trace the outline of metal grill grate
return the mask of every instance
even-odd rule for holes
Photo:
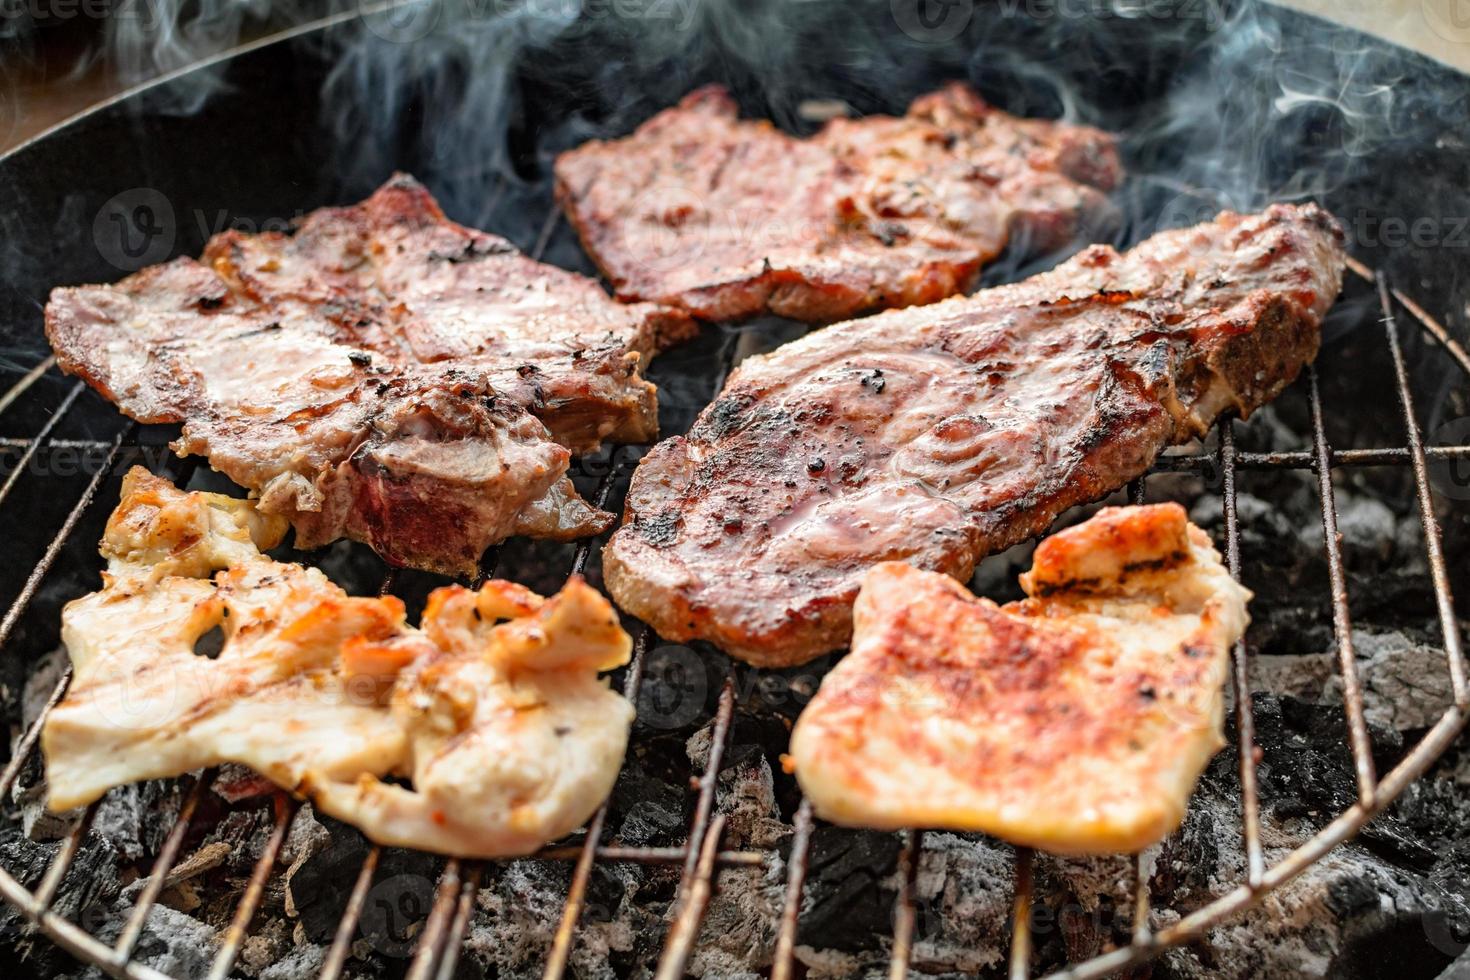
[[[1148,876],[1142,855],[1133,858],[1132,942],[1054,974],[1052,978],[1098,978],[1150,958],[1166,948],[1189,942],[1298,875],[1387,806],[1443,752],[1464,726],[1470,706],[1470,686],[1429,484],[1428,460],[1470,459],[1470,445],[1425,447],[1418,425],[1395,312],[1402,308],[1470,377],[1470,357],[1439,323],[1373,271],[1350,259],[1351,271],[1376,288],[1405,434],[1402,448],[1335,450],[1328,443],[1316,370],[1309,367],[1306,378],[1312,426],[1311,451],[1256,453],[1237,450],[1233,422],[1221,421],[1216,451],[1162,456],[1152,472],[1218,472],[1222,478],[1226,561],[1233,576],[1241,575],[1236,475],[1244,470],[1305,470],[1316,474],[1330,583],[1332,620],[1341,662],[1344,701],[1359,800],[1276,864],[1267,867],[1262,851],[1255,743],[1245,641],[1234,647],[1232,676],[1239,742],[1240,812],[1247,874],[1236,888],[1163,929],[1152,929]],[[1388,774],[1376,775],[1353,652],[1348,597],[1333,494],[1332,469],[1355,466],[1411,467],[1455,702]],[[661,980],[681,978],[695,946],[721,867],[764,867],[770,853],[721,850],[724,817],[716,812],[717,781],[738,698],[733,679],[727,679],[718,696],[710,747],[683,847],[624,847],[603,845],[607,803],[591,817],[580,845],[545,847],[537,857],[573,861],[571,880],[544,967],[547,980],[565,976],[596,862],[646,862],[682,868],[656,976]],[[207,770],[193,781],[120,936],[109,946],[50,907],[84,839],[93,807],[75,824],[33,892],[0,868],[0,894],[65,951],[118,977],[154,980],[164,975],[131,958],[214,772]],[[105,452],[105,456],[0,623],[2,650],[79,522],[96,503],[98,489],[116,470],[123,450],[135,446],[136,425],[129,425],[110,442],[62,441],[51,436],[83,390],[76,382],[34,438],[3,441],[21,454],[20,463],[0,489],[1,505],[38,449],[75,445]],[[413,980],[450,980],[464,940],[486,865],[451,858],[445,862],[407,974]],[[296,802],[279,793],[274,799],[274,824],[212,962],[210,978],[230,976],[296,813]],[[804,800],[796,810],[771,974],[774,980],[796,977],[795,947],[813,827],[811,808]],[[893,927],[890,977],[907,976],[916,925],[916,883],[924,839],[919,829],[905,833]],[[366,852],[319,974],[325,980],[341,977],[383,854],[375,845]],[[1016,849],[1010,977],[1022,980],[1030,975],[1034,854],[1027,848]],[[0,797],[7,793],[34,752],[45,716],[66,690],[64,676],[0,775]],[[622,692],[635,701],[653,635],[639,623]],[[3,412],[54,366],[48,360],[19,380],[0,400]],[[599,506],[609,500],[619,467],[611,466],[593,496]],[[583,572],[594,544],[585,540],[575,550],[568,574]],[[195,468],[192,459],[172,463],[175,479],[184,484]],[[493,548],[482,563],[479,580],[494,575],[499,553]],[[532,251],[539,258],[555,228],[551,217]],[[1142,478],[1128,487],[1134,503],[1146,497]],[[394,589],[397,576],[390,571],[381,584],[383,593]]]

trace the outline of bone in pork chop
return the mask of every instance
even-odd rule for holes
[[[866,574],[856,602],[853,649],[828,675],[794,727],[790,752],[799,783],[820,817],[842,824],[880,829],[915,827],[988,832],[1015,843],[1067,854],[1138,851],[1178,828],[1197,778],[1222,743],[1223,691],[1231,648],[1246,628],[1249,592],[1233,581],[1203,531],[1191,525],[1178,504],[1108,509],[1043,541],[1022,584],[1030,598],[1003,606],[975,597],[952,579],[900,563],[881,563]]]
[[[765,121],[739,120],[734,100],[719,86],[696,90],[622,140],[590,142],[560,156],[556,163],[558,197],[586,247],[623,299],[664,301],[710,319],[740,318],[767,311],[805,321],[829,321],[876,309],[934,302],[968,288],[982,267],[1008,247],[1021,254],[1052,249],[1070,242],[1089,225],[1106,223],[1114,212],[1105,195],[1121,179],[1121,169],[1112,136],[1088,127],[1011,116],[986,104],[972,89],[958,82],[914,100],[906,115],[834,120],[809,140],[789,136]]]
[[[450,573],[469,573],[485,548],[513,533],[565,538],[597,532],[611,520],[579,498],[565,475],[571,452],[588,451],[605,439],[646,442],[657,434],[656,391],[638,372],[655,350],[691,329],[687,315],[650,305],[616,304],[593,281],[525,258],[504,240],[450,223],[420,184],[400,175],[359,206],[314,211],[293,235],[224,233],[207,244],[203,262],[181,259],[137,273],[115,285],[57,289],[46,309],[47,333],[63,370],[78,374],[140,422],[183,422],[179,451],[197,454],[258,496],[263,510],[290,518],[300,547],[313,548],[343,536],[367,542],[391,562]]]
[[[1099,498],[1144,473],[1164,447],[1202,434],[1223,411],[1244,415],[1276,396],[1317,353],[1321,319],[1340,290],[1344,239],[1334,219],[1315,206],[1275,206],[1255,215],[1222,214],[1212,223],[1158,234],[1124,255],[1099,245],[1030,280],[931,305],[834,325],[741,364],[687,435],[657,444],[636,471],[622,526],[603,553],[606,583],[617,602],[671,640],[703,639],[762,667],[796,664],[844,644],[851,633],[851,606],[867,568],[894,559],[967,580],[979,558],[1041,533],[1066,508]]]

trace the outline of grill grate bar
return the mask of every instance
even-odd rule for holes
[[[65,439],[51,439],[48,444],[54,448],[65,448],[98,451],[107,449],[111,444],[110,440],[65,438]],[[0,448],[11,449],[27,449],[40,440],[40,435],[33,437],[0,437]]]
[[[912,956],[912,945],[916,922],[916,905],[917,875],[922,845],[922,830],[911,829],[906,832],[905,845],[900,855],[899,870],[900,875],[898,892],[895,901],[893,940],[889,972],[889,980],[906,980]]]
[[[274,797],[275,823],[260,856],[254,866],[249,880],[225,934],[224,939],[208,974],[208,980],[226,980],[231,972],[252,920],[262,898],[266,884],[276,864],[278,855],[299,805],[294,799],[279,793]]]
[[[1151,901],[1148,870],[1146,864],[1146,851],[1140,851],[1132,857],[1131,868],[1134,879],[1134,902],[1131,940],[1135,945],[1144,946],[1151,940]]]
[[[448,858],[440,875],[432,908],[419,939],[413,963],[407,975],[408,980],[425,980],[434,975],[439,961],[443,955],[448,938],[450,912],[456,906],[462,886],[462,873],[463,863],[457,858]]]
[[[595,847],[594,855],[597,860],[641,864],[683,865],[687,850],[683,847],[629,847],[612,845]],[[741,850],[719,850],[716,855],[716,864],[720,867],[763,867],[768,859],[767,853],[761,851]],[[585,837],[583,843],[545,848],[534,853],[533,858],[543,860],[562,860],[576,862],[586,847]]]
[[[154,862],[149,878],[135,903],[128,920],[113,947],[112,963],[119,968],[128,962],[145,926],[147,918],[163,889],[169,872],[176,860],[196,808],[202,797],[204,788],[212,778],[212,770],[198,778],[181,805],[180,810]]]
[[[56,892],[70,868],[94,817],[99,801],[94,801],[86,806],[80,818],[74,823],[34,893],[37,906],[42,909],[49,909],[54,899]]]
[[[451,980],[458,961],[461,947],[482,878],[484,867],[483,862],[473,862],[469,866],[448,931],[448,935],[436,976],[436,980]]]
[[[367,852],[354,883],[347,905],[337,927],[332,944],[325,958],[319,976],[323,980],[337,980],[343,969],[378,865],[382,849],[374,844]]]
[[[711,816],[723,754],[731,725],[735,700],[733,678],[727,677],[721,689],[705,770],[698,781],[699,793],[686,851],[686,856],[679,891],[685,891],[696,872],[700,853]]]
[[[113,439],[109,453],[68,515],[24,584],[20,593],[0,623],[0,648],[5,645],[21,615],[25,610],[79,521],[92,502],[103,480],[111,473],[125,437],[135,429],[136,425],[131,423]]]
[[[809,801],[803,797],[794,817],[793,834],[788,864],[788,879],[773,961],[771,980],[791,980],[803,887],[807,871],[810,841],[813,827],[812,809]]]
[[[727,676],[720,693],[704,770],[698,781],[699,792],[685,851],[685,858],[674,906],[674,921],[669,931],[656,975],[661,980],[678,977],[692,949],[708,900],[715,868],[714,856],[718,851],[718,840],[724,825],[724,816],[713,817],[713,809],[723,755],[732,725],[735,701],[733,676]]]
[[[1343,695],[1348,724],[1350,746],[1354,761],[1360,801],[1365,806],[1371,804],[1375,790],[1376,778],[1371,742],[1364,715],[1364,704],[1352,635],[1346,579],[1342,558],[1336,508],[1317,372],[1309,365],[1307,372],[1320,505],[1329,573],[1334,629],[1344,690]]]
[[[552,207],[548,214],[529,253],[532,258],[539,261],[542,257],[560,223],[561,217],[560,208]]]
[[[48,356],[28,371],[0,397],[0,413],[4,412],[9,407],[52,367],[56,365],[56,358],[53,354]]]
[[[726,822],[724,813],[712,817],[704,834],[704,840],[689,888],[682,894],[679,913],[669,933],[654,980],[680,980],[685,974],[685,969],[713,891],[716,855]]]
[[[71,677],[71,672],[69,666],[63,673],[42,709],[17,743],[11,758],[0,777],[0,800],[6,796],[37,743],[43,724],[53,708],[64,696]]]
[[[584,843],[578,851],[571,882],[543,975],[546,980],[556,980],[563,975],[568,963],[577,925],[582,912],[594,862],[606,850],[598,846],[604,827],[609,804],[604,800],[589,822]],[[623,684],[623,696],[636,705],[644,657],[651,642],[652,631],[645,626],[637,634],[628,673]]]
[[[1242,799],[1242,830],[1247,860],[1247,885],[1253,889],[1260,887],[1265,865],[1261,844],[1259,796],[1256,765],[1255,727],[1249,680],[1249,656],[1244,636],[1235,643],[1232,652],[1232,675],[1239,743],[1239,775]],[[1231,575],[1237,582],[1241,579],[1239,525],[1237,505],[1236,451],[1233,420],[1225,419],[1219,425],[1219,456],[1223,479],[1222,507],[1226,533],[1226,561]]]
[[[1355,466],[1410,466],[1414,457],[1408,447],[1398,447],[1348,450],[1334,450],[1329,447],[1328,458],[1332,468]],[[1243,470],[1316,469],[1316,454],[1308,451],[1279,451],[1267,453],[1236,451],[1236,467]],[[1152,472],[1188,472],[1211,468],[1216,462],[1215,454],[1203,453],[1165,454],[1155,462]],[[1427,460],[1470,460],[1470,445],[1422,447]]]
[[[1424,452],[1407,371],[1386,279],[1380,274],[1377,284],[1386,337],[1393,361],[1400,405],[1403,416],[1416,488],[1422,528],[1437,604],[1456,706],[1463,710],[1470,706],[1470,687],[1467,683],[1467,669],[1442,547],[1441,533],[1435,511]]]
[[[1410,297],[1388,283],[1386,275],[1372,269],[1350,256],[1346,260],[1347,267],[1363,280],[1381,290],[1386,288],[1395,300],[1415,318],[1418,322],[1458,364],[1466,374],[1470,376],[1470,353],[1454,339],[1446,327]]]
[[[47,442],[49,436],[70,411],[85,386],[82,382],[78,381],[73,386],[33,439],[25,440],[23,451],[14,468],[0,488],[0,505],[4,502],[42,444]]]
[[[1015,853],[1015,883],[1012,918],[1012,941],[1008,975],[1010,980],[1028,980],[1031,951],[1031,911],[1034,882],[1034,850],[1026,847],[1017,847]]]

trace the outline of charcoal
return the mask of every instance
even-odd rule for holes
[[[312,817],[323,836],[313,833],[314,843],[286,870],[286,907],[299,918],[306,938],[313,943],[331,943],[370,844],[354,828],[327,817]],[[432,856],[394,849],[383,851],[359,930],[375,946],[394,946],[402,942],[405,932],[423,919],[431,902],[438,860]]]
[[[116,788],[103,797],[93,817],[91,831],[107,840],[128,862],[137,862],[157,852],[174,821],[182,801],[183,787],[176,781],[153,780],[142,783]]]
[[[821,825],[813,830],[809,846],[808,869],[798,940],[808,946],[841,950],[877,949],[884,937],[891,935],[891,914],[894,896],[893,879],[902,845],[898,835],[866,831],[853,831]]]
[[[687,821],[685,809],[686,792],[680,787],[653,777],[637,768],[626,766],[615,784],[611,800],[612,809],[623,816],[617,826],[617,837],[622,843],[632,846],[663,846],[677,842],[685,832]]]
[[[89,920],[95,917],[97,909],[108,906],[121,888],[117,867],[119,854],[108,842],[94,834],[87,834],[83,841],[57,891],[51,909],[67,918]],[[0,830],[0,863],[24,888],[34,889],[40,882],[60,849],[59,842],[38,843],[28,839],[13,826]],[[8,905],[0,905],[0,942],[12,942],[25,934],[24,920],[18,911]]]

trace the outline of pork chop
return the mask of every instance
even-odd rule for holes
[[[834,120],[810,139],[795,138],[764,121],[740,120],[733,99],[719,86],[698,89],[621,140],[593,141],[559,156],[555,166],[559,199],[588,251],[624,299],[666,302],[708,319],[732,319],[768,312],[806,321],[830,321],[872,310],[933,302],[969,288],[980,269],[1008,247],[1022,254],[1060,247],[1113,214],[1105,195],[1120,179],[1121,169],[1112,137],[1089,127],[1014,117],[987,105],[971,88],[957,83],[914,100],[905,116]]]
[[[566,539],[598,532],[612,520],[580,499],[565,475],[572,452],[594,448],[605,438],[642,442],[656,435],[656,391],[638,372],[659,345],[688,331],[688,317],[659,307],[618,305],[589,280],[529,260],[503,240],[450,223],[421,186],[400,175],[359,206],[315,212],[293,235],[224,233],[208,243],[204,263],[184,258],[144,270],[115,285],[57,289],[46,307],[46,331],[63,370],[81,376],[133,418],[146,422],[183,422],[178,451],[206,456],[214,467],[258,495],[262,509],[293,521],[299,547],[313,548],[343,536],[365,541],[391,562],[453,574],[471,573],[485,548],[515,533]]]
[[[1041,542],[1022,584],[1030,598],[1003,606],[975,597],[949,577],[885,562],[868,571],[855,605],[853,649],[828,675],[794,727],[790,757],[799,782],[820,817],[840,824],[880,829],[915,827],[987,832],[1016,843],[1067,855],[1139,851],[1178,828],[1197,778],[1222,744],[1223,692],[1231,648],[1246,628],[1249,592],[1233,581],[1204,533],[1189,523],[1178,504],[1108,509]]]
[[[1223,411],[1245,415],[1277,395],[1317,353],[1320,321],[1339,291],[1344,260],[1342,231],[1316,206],[1274,206],[1253,216],[1228,213],[1194,228],[1162,232],[1124,254],[1099,245],[1030,280],[939,303],[837,324],[741,364],[689,433],[654,446],[634,475],[623,525],[604,551],[605,580],[616,601],[673,642],[700,638],[760,667],[792,665],[843,645],[851,633],[851,605],[868,568],[894,559],[966,580],[981,557],[1042,533],[1063,510],[1101,497],[1145,472],[1166,445],[1202,435]]]

